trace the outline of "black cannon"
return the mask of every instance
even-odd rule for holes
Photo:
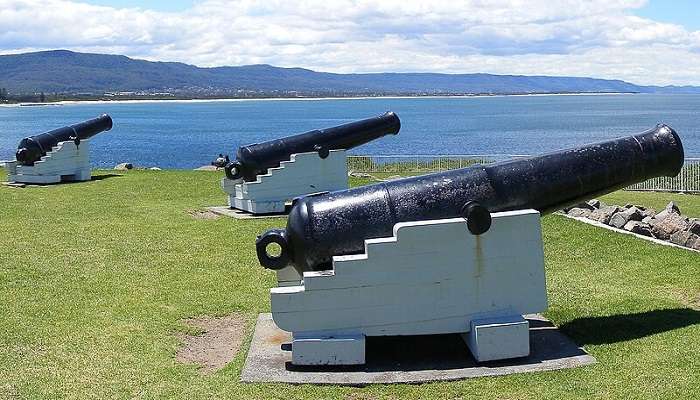
[[[240,147],[237,152],[236,159],[228,164],[225,168],[226,176],[231,179],[242,179],[246,181],[254,181],[258,174],[266,173],[269,168],[279,167],[281,161],[289,160],[292,154],[307,152],[317,152],[321,158],[326,158],[331,150],[348,150],[389,134],[397,134],[400,129],[400,121],[397,115],[391,111],[380,116],[353,122],[330,128],[312,131],[265,142]]]
[[[255,241],[258,258],[263,267],[279,269],[291,264],[300,271],[329,269],[333,256],[363,253],[365,239],[391,236],[393,226],[399,222],[465,217],[471,234],[482,234],[488,230],[491,222],[490,213],[531,208],[545,214],[618,189],[655,177],[677,175],[682,167],[684,156],[681,140],[674,130],[665,125],[659,125],[653,129],[636,135],[555,152],[539,156],[465,168],[365,186],[348,190],[309,196],[297,200],[290,212],[286,229],[269,230]],[[271,254],[272,243],[279,245],[278,254]]]
[[[79,141],[87,139],[101,132],[110,130],[113,125],[111,117],[107,113],[96,118],[86,121],[22,139],[19,144],[16,156],[17,161],[22,165],[31,166],[60,142],[72,140],[79,144]]]

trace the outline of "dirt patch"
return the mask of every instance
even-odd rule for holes
[[[193,217],[193,218],[201,220],[213,220],[217,219],[221,217],[220,215],[208,210],[188,210],[187,213]]]
[[[700,310],[700,293],[696,293],[692,294],[681,291],[682,290],[672,289],[671,291],[675,296],[683,305],[695,310]]]
[[[226,366],[237,354],[246,332],[246,321],[241,315],[234,314],[219,318],[207,317],[192,318],[183,321],[186,325],[205,331],[199,335],[193,335],[179,334],[178,336],[184,343],[176,354],[176,360],[181,363],[192,364],[197,364],[201,366],[200,373],[205,374],[210,374]]]
[[[290,341],[290,339],[289,335],[281,332],[272,335],[268,338],[265,340],[269,343],[276,345],[281,345]]]
[[[700,294],[696,294],[693,296],[689,295],[685,296],[682,300],[684,304],[695,310],[700,310]]]

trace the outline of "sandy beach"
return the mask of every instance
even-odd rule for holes
[[[549,93],[527,94],[469,95],[460,95],[450,96],[446,95],[426,96],[368,96],[346,97],[313,97],[303,98],[299,97],[289,98],[242,98],[220,99],[154,99],[104,100],[74,100],[46,103],[28,103],[0,104],[0,107],[36,107],[69,105],[92,104],[135,104],[158,103],[206,103],[229,102],[248,102],[271,101],[316,101],[339,100],[362,100],[385,99],[441,99],[460,98],[511,97],[566,96],[599,96],[622,95],[638,95],[642,93],[628,93],[612,92],[610,93]]]

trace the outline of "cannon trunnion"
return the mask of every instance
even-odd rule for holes
[[[359,254],[365,249],[365,240],[391,236],[394,225],[401,222],[433,220],[463,216],[472,221],[468,229],[474,234],[480,234],[487,230],[490,222],[489,213],[533,208],[543,214],[658,176],[676,176],[683,165],[683,148],[679,137],[673,129],[665,125],[659,125],[652,129],[636,135],[555,152],[540,156],[472,167],[381,183],[352,189],[305,197],[298,200],[291,210],[286,229],[268,231],[257,239],[257,252],[260,263],[267,268],[280,269],[292,264],[298,271],[329,270],[333,256]],[[281,247],[280,255],[269,255],[267,249],[274,242]]]

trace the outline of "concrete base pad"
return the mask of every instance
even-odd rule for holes
[[[273,218],[280,218],[288,216],[286,213],[272,214],[261,214],[257,215],[241,210],[233,208],[226,206],[216,206],[214,207],[207,207],[208,210],[216,214],[224,216],[231,217],[238,219],[250,219]]]
[[[292,366],[291,334],[280,330],[275,324],[270,314],[259,314],[250,348],[241,377],[242,382],[278,382],[304,384],[335,384],[360,386],[375,383],[416,383],[453,380],[469,378],[572,368],[595,363],[595,359],[580,348],[543,317],[536,315],[526,316],[530,326],[530,356],[517,359],[480,363],[476,363],[459,334],[444,335],[390,337],[367,337],[366,342],[366,364],[361,366]]]

